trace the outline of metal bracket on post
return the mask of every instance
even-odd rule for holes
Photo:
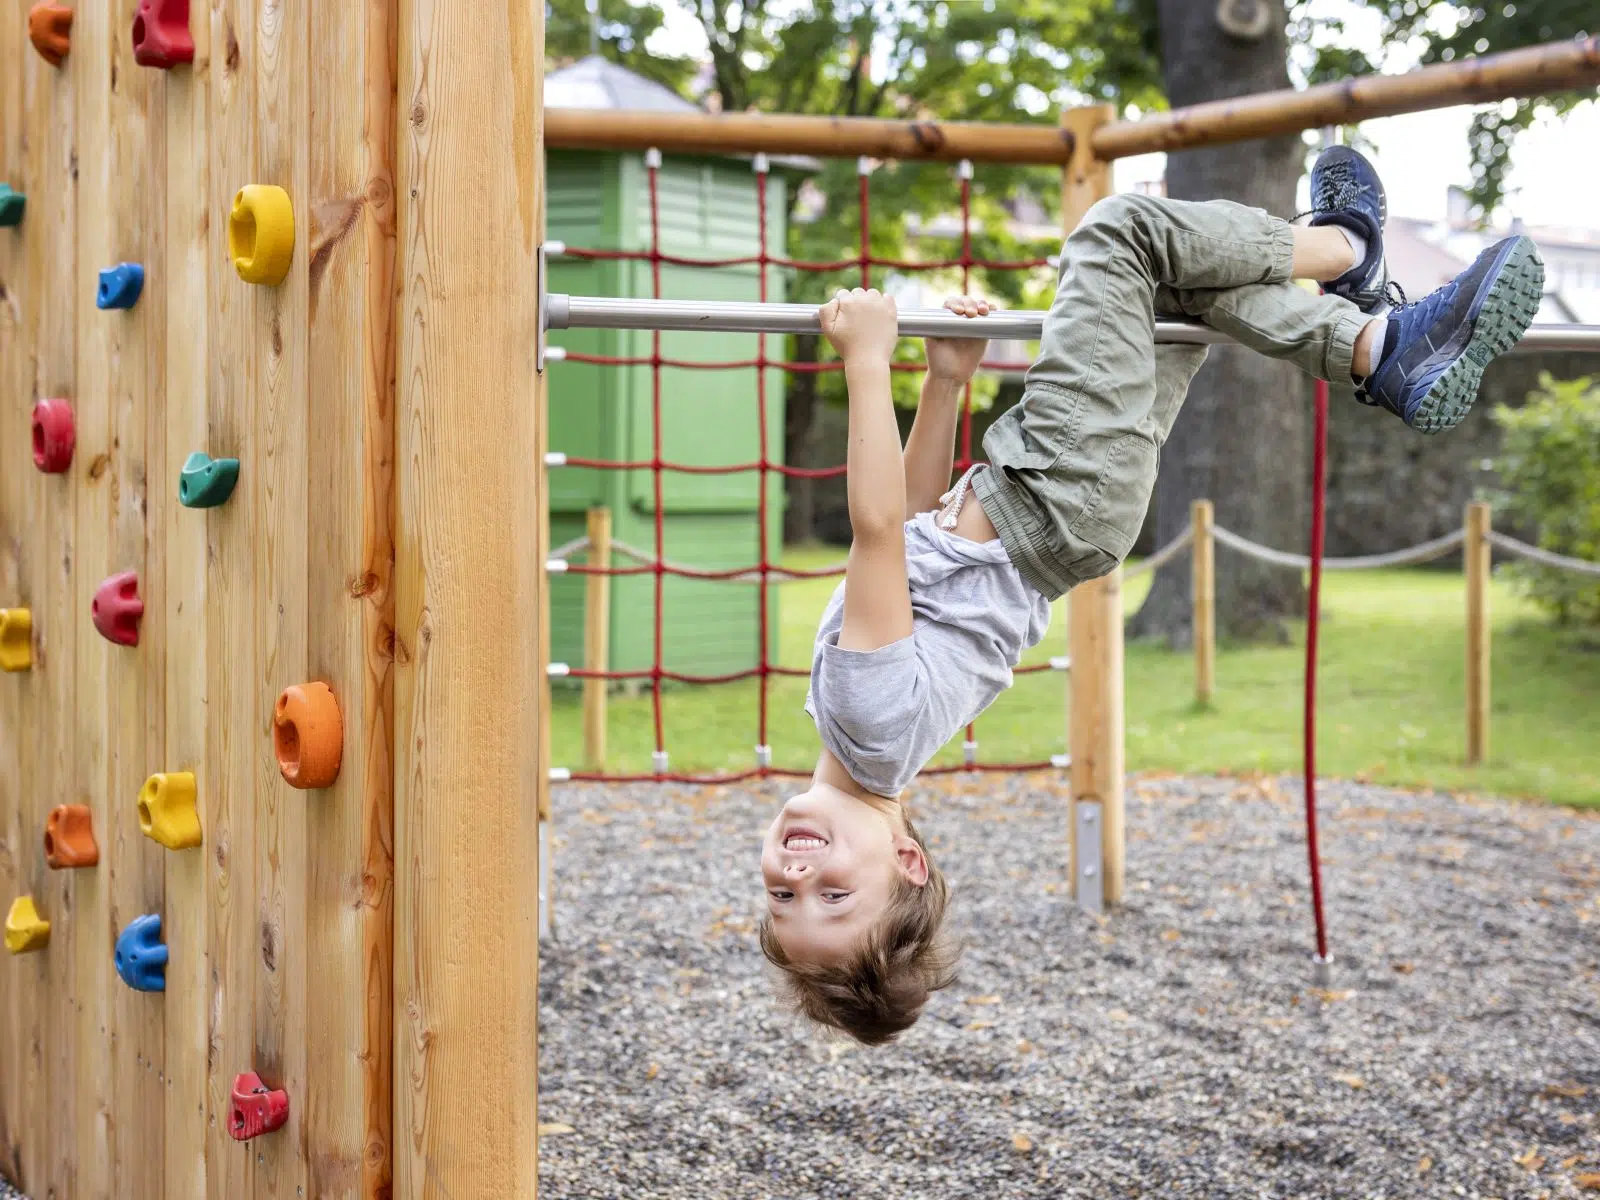
[[[565,244],[559,241],[548,241],[540,244],[536,259],[536,372],[543,373],[547,357],[547,334],[552,325],[550,318],[550,301],[547,258],[551,255],[560,256],[565,252]]]
[[[539,908],[539,936],[541,940],[553,939],[555,930],[552,916],[550,883],[553,873],[551,869],[549,841],[549,820],[541,820],[538,824],[539,852],[538,904]]]
[[[1074,895],[1079,906],[1090,913],[1099,914],[1104,911],[1104,882],[1102,852],[1102,804],[1098,801],[1074,801],[1075,855],[1076,877],[1073,882]]]

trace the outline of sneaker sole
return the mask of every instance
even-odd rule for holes
[[[1454,427],[1468,414],[1477,398],[1483,374],[1490,361],[1513,348],[1532,323],[1543,299],[1544,269],[1535,245],[1526,238],[1516,240],[1482,292],[1470,336],[1461,351],[1434,382],[1408,423],[1423,434],[1439,433]]]

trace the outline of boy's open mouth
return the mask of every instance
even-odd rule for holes
[[[800,852],[822,849],[828,845],[828,841],[815,831],[807,828],[800,827],[786,831],[783,843],[785,851]]]

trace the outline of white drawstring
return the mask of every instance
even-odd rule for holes
[[[948,513],[941,515],[938,522],[941,528],[952,531],[956,526],[958,518],[970,488],[970,482],[973,477],[985,464],[978,463],[968,468],[953,487],[938,499],[941,507],[954,502]]]

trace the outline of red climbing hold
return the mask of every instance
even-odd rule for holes
[[[95,627],[108,640],[121,645],[136,646],[139,640],[140,623],[145,607],[138,593],[138,579],[136,571],[127,571],[106,579],[97,590],[92,605],[92,616]]]
[[[235,1141],[244,1141],[280,1128],[287,1121],[289,1102],[286,1090],[269,1090],[254,1071],[238,1074],[233,1084],[228,1132]]]
[[[195,52],[193,40],[189,30],[189,0],[140,0],[132,31],[135,61],[140,65],[168,69],[179,64],[192,62]]]
[[[75,446],[75,426],[71,406],[66,399],[41,399],[34,406],[32,417],[32,434],[33,460],[39,470],[46,473],[63,473],[70,467]]]

